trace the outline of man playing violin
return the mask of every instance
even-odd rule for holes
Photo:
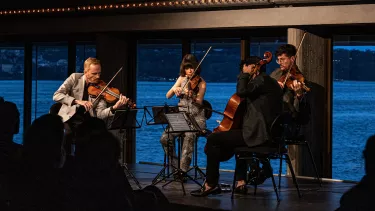
[[[219,178],[219,168],[220,162],[228,160],[233,157],[235,148],[244,146],[253,147],[264,145],[270,145],[270,138],[269,129],[273,121],[282,112],[282,92],[277,82],[270,77],[265,72],[265,65],[257,65],[262,60],[258,57],[252,56],[241,62],[240,67],[241,72],[238,77],[236,94],[243,100],[246,106],[245,112],[242,118],[242,125],[241,129],[235,129],[213,133],[208,136],[206,148],[207,160],[206,180],[204,186],[200,189],[190,193],[194,196],[206,196],[220,193],[222,189],[218,186]],[[246,161],[242,160],[236,161],[237,183],[235,192],[244,194],[247,192],[246,183]]]
[[[204,111],[205,110],[198,106],[202,104],[206,90],[206,82],[199,76],[200,72],[199,67],[195,73],[195,77],[191,80],[196,80],[195,87],[192,87],[189,78],[193,77],[194,70],[198,67],[198,62],[195,56],[191,54],[186,54],[183,59],[180,66],[180,75],[176,82],[166,94],[167,99],[176,96],[180,98],[178,105],[179,107],[179,111],[183,111],[189,114],[197,123],[202,130],[206,129],[206,119]],[[192,158],[194,143],[198,133],[194,132],[186,132],[183,134],[182,153],[180,163],[180,169],[185,172],[189,170]],[[164,131],[160,139],[162,145],[165,152],[173,161],[172,165],[177,168],[177,158],[174,146],[174,138],[182,134],[168,133]]]
[[[64,82],[53,95],[53,100],[62,104],[62,105],[58,113],[61,116],[66,127],[66,135],[71,136],[77,128],[84,120],[85,115],[87,115],[104,119],[114,114],[114,110],[118,109],[125,105],[128,101],[127,97],[121,95],[116,103],[112,106],[108,108],[105,100],[101,99],[98,101],[97,105],[93,106],[93,98],[88,93],[88,88],[90,85],[98,82],[101,74],[101,65],[98,59],[89,57],[84,63],[84,73],[72,73]],[[83,112],[77,112],[79,111],[85,111]]]
[[[270,74],[271,77],[277,80],[280,86],[284,92],[283,103],[284,101],[284,110],[291,112],[294,117],[297,117],[301,107],[301,103],[303,99],[304,95],[304,91],[302,87],[302,83],[298,81],[293,79],[289,79],[289,88],[285,82],[285,77],[288,71],[291,70],[291,72],[297,73],[302,76],[302,74],[295,63],[295,56],[297,51],[295,46],[290,44],[286,44],[280,46],[275,53],[277,58],[277,63],[281,66]]]

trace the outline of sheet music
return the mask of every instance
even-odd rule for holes
[[[172,131],[177,132],[191,131],[191,129],[186,120],[184,113],[180,112],[181,113],[169,113],[165,114],[166,117],[172,130]]]

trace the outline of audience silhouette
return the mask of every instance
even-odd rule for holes
[[[365,174],[359,183],[352,188],[343,195],[340,201],[340,207],[335,211],[367,211],[374,210],[375,205],[372,202],[375,191],[375,135],[372,135],[367,141],[363,154],[365,165]]]
[[[2,168],[0,168],[0,210],[95,210],[132,210],[136,211],[145,210],[169,211],[169,202],[162,192],[155,186],[148,186],[141,190],[133,190],[119,161],[120,154],[120,141],[108,130],[104,120],[92,117],[88,118],[79,128],[76,134],[75,157],[66,156],[64,148],[64,141],[66,137],[64,125],[60,116],[53,112],[43,115],[35,120],[24,134],[23,145],[13,143],[13,135],[18,133],[20,116],[15,103],[7,102],[0,98],[0,114],[2,118],[0,130],[0,160]]]
[[[64,125],[60,116],[51,114],[46,114],[34,120],[30,127],[27,130],[24,137],[22,159],[20,165],[16,171],[11,172],[10,187],[10,201],[9,210],[62,210],[64,192],[62,179],[59,174],[64,163],[63,141],[64,133]]]
[[[0,210],[5,210],[8,206],[10,200],[9,195],[9,174],[12,169],[18,165],[20,158],[21,154],[22,146],[13,142],[13,136],[19,132],[20,114],[16,105],[11,102],[5,101],[3,97],[0,97],[0,115],[1,119],[0,124]]]

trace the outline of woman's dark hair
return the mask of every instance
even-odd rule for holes
[[[280,46],[279,47],[276,51],[275,53],[276,57],[281,56],[283,54],[284,54],[289,57],[295,56],[296,54],[296,47],[293,45],[289,44],[285,44]]]
[[[186,54],[183,58],[180,67],[180,76],[184,77],[186,75],[185,73],[185,69],[187,68],[191,68],[195,69],[198,65],[198,61],[194,55],[192,54]],[[196,75],[199,75],[201,71],[200,67],[199,67],[196,72]]]
[[[245,66],[252,64],[257,64],[260,60],[261,62],[261,58],[257,56],[250,56],[243,60],[241,60],[240,65],[240,72],[242,71],[243,67],[243,65],[247,65]],[[265,64],[260,68],[259,72],[265,72],[266,70],[266,64]]]

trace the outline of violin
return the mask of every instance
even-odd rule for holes
[[[201,78],[197,73],[199,69],[201,64],[209,52],[211,50],[212,46],[210,46],[207,51],[203,57],[200,61],[195,69],[192,74],[192,77],[189,78],[187,82],[182,88],[183,91],[185,87],[188,83],[189,92],[189,96],[193,95],[192,94],[192,90],[195,90],[197,87],[201,79]]]
[[[284,86],[285,86],[290,89],[293,90],[293,81],[296,80],[301,83],[302,89],[309,93],[310,89],[310,88],[305,85],[305,79],[302,73],[298,70],[296,66],[293,66],[288,73],[280,77],[278,81],[284,84]]]
[[[101,96],[105,99],[107,103],[115,103],[120,97],[120,92],[117,88],[111,87],[105,87],[108,85],[103,80],[99,80],[98,82],[94,84],[90,84],[88,88],[88,92],[91,97],[96,98],[100,95]],[[130,108],[134,108],[137,106],[136,105],[133,101],[129,100],[127,104],[128,107]],[[104,91],[102,90],[105,89]]]
[[[305,85],[305,79],[302,73],[300,72],[295,64],[296,58],[297,58],[297,54],[302,44],[307,32],[305,31],[302,38],[296,51],[295,58],[292,63],[290,67],[287,71],[287,73],[279,78],[278,82],[280,82],[285,86],[290,89],[293,90],[293,81],[296,80],[301,83],[302,87],[306,92],[310,91],[310,88]]]

